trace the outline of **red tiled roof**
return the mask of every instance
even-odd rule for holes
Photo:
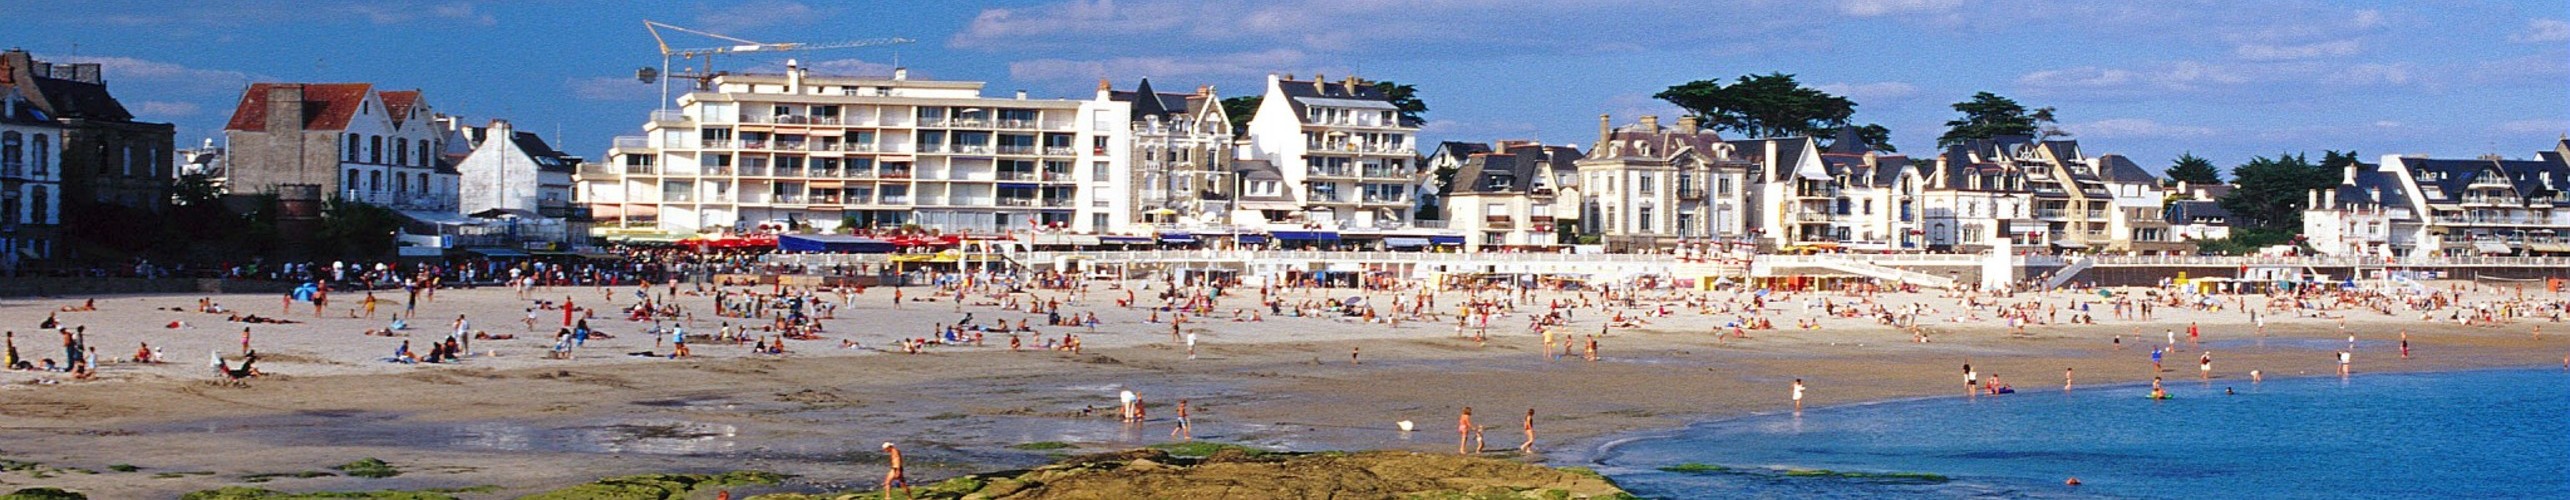
[[[359,109],[365,97],[371,90],[371,85],[363,83],[330,83],[308,84],[284,83],[259,83],[253,85],[244,94],[226,129],[242,131],[265,131],[268,107],[267,97],[271,89],[287,86],[297,86],[303,89],[303,119],[307,130],[345,130]]]
[[[389,117],[396,127],[401,126],[405,121],[410,110],[418,101],[422,92],[418,90],[386,91],[379,93],[379,98],[384,104]]]

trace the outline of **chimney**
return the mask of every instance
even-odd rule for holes
[[[1315,92],[1325,94],[1326,90],[1326,80],[1324,74],[1316,73],[1312,81],[1312,84]]]
[[[1111,100],[1112,87],[1110,81],[1105,78],[1101,78],[1096,88],[1096,100],[1102,101]]]
[[[803,69],[801,68],[797,59],[790,58],[786,61],[787,73],[786,93],[791,94],[801,94],[800,86],[804,75]]]
[[[2323,188],[2322,197],[2323,204],[2314,208],[2332,208],[2336,207],[2335,196],[2336,189],[2332,188]]]
[[[2355,185],[2359,166],[2355,163],[2351,162],[2350,164],[2342,168],[2342,185]]]
[[[1678,123],[1678,127],[1681,132],[1692,135],[1699,131],[1699,120],[1696,116],[1690,115],[1680,117]]]
[[[1015,100],[1027,100],[1027,91],[1021,89],[1015,92]]]
[[[72,71],[71,80],[92,84],[102,84],[100,64],[96,63],[78,63],[70,65]]]
[[[1201,97],[1208,97],[1212,95],[1212,85],[1200,85],[1197,90],[1196,94]]]
[[[1612,137],[1611,114],[1601,114],[1599,117],[1599,142],[1602,144],[1598,147],[1603,147],[1603,144]]]
[[[303,88],[298,84],[281,84],[271,86],[267,89],[265,127],[268,133],[291,133],[301,131],[304,126],[304,117]]]
[[[906,80],[907,76],[907,71],[906,67],[898,67],[894,69],[892,79],[898,81]]]
[[[1641,118],[1641,123],[1646,132],[1657,132],[1659,129],[1659,124],[1656,115],[1646,115]]]
[[[1358,93],[1359,80],[1355,77],[1351,75],[1346,77],[1343,83],[1344,90],[1352,97]]]
[[[2315,208],[2319,207],[2319,190],[2307,191],[2306,209]]]

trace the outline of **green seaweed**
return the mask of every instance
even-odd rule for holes
[[[107,467],[109,470],[117,472],[135,472],[140,470],[140,467],[129,464],[113,464]]]
[[[722,474],[650,474],[607,478],[588,483],[522,497],[522,500],[564,500],[587,499],[612,500],[666,500],[686,497],[689,493],[710,488],[744,485],[769,485],[781,483],[785,476],[772,473],[756,471],[736,471]]]
[[[1073,444],[1057,441],[1038,441],[1036,442],[1023,443],[1009,446],[1009,448],[1014,449],[1032,451],[1039,451],[1056,450],[1074,448]]]
[[[501,488],[486,485],[463,488],[446,488],[408,491],[396,490],[294,493],[240,486],[231,486],[217,489],[192,492],[182,496],[181,500],[331,500],[342,499],[365,500],[458,500],[457,494],[487,494],[497,492]]]
[[[400,475],[402,472],[378,458],[369,457],[349,463],[331,467],[352,477],[369,478],[386,478]]]
[[[4,495],[0,495],[0,500],[87,500],[86,494],[50,487],[38,487],[21,489]]]
[[[1660,467],[1658,470],[1675,473],[1698,474],[1727,471],[1731,468],[1719,465],[1690,462],[1671,466]]]

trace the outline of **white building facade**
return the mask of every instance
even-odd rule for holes
[[[1389,229],[1405,226],[1411,216],[1413,179],[1419,162],[1415,141],[1418,127],[1403,120],[1392,100],[1366,82],[1352,77],[1332,83],[1320,74],[1309,81],[1297,81],[1270,74],[1260,107],[1249,125],[1245,157],[1269,161],[1279,170],[1301,210],[1288,220],[1267,222],[1314,225],[1331,228]]]
[[[1130,104],[1110,99],[1105,88],[1086,100],[983,97],[982,82],[911,80],[904,69],[885,77],[815,76],[790,64],[785,74],[738,74],[713,77],[708,89],[680,96],[675,110],[654,113],[639,137],[618,137],[605,163],[579,172],[577,194],[602,226],[649,227],[672,233],[773,224],[835,229],[850,223],[863,227],[917,226],[941,231],[986,233],[1052,228],[1101,233],[1132,227],[1133,187],[1129,172]]]
[[[31,261],[51,259],[55,254],[60,234],[62,174],[59,149],[63,129],[31,102],[5,88],[0,88],[0,275],[16,275],[21,266]]]

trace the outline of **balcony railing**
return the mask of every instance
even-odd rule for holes
[[[998,201],[1000,206],[1021,207],[1029,207],[1036,206],[1037,202],[1032,198],[999,198]]]
[[[1062,198],[1047,198],[1041,200],[1041,205],[1047,207],[1054,207],[1056,208],[1072,206],[1073,200]]]
[[[1077,154],[1075,149],[1070,147],[1045,147],[1043,153],[1044,155],[1051,156],[1074,156]]]
[[[649,121],[658,122],[683,123],[691,122],[694,120],[683,113],[684,112],[673,110],[661,110],[651,112]]]
[[[1009,155],[1033,155],[1040,152],[1040,148],[1034,146],[1012,145],[996,146],[995,150],[998,154]]]
[[[611,147],[619,149],[641,149],[650,147],[648,137],[640,136],[619,136],[612,139]]]
[[[1677,191],[1678,198],[1683,199],[1700,199],[1704,198],[1705,193],[1703,189],[1697,188],[1682,188]]]
[[[629,175],[655,175],[659,172],[655,166],[645,165],[629,165],[624,167],[623,172]]]
[[[1409,146],[1395,145],[1376,145],[1345,143],[1307,143],[1307,150],[1322,152],[1379,154],[1415,155],[1415,149]]]
[[[1350,176],[1349,171],[1346,167],[1311,167],[1307,166],[1307,175],[1313,176],[1346,177]]]
[[[996,175],[997,179],[1001,180],[1016,181],[1031,181],[1040,178],[1038,173],[1030,171],[999,171]]]

